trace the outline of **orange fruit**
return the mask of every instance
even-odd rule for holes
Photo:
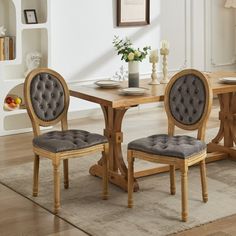
[[[12,103],[9,104],[9,107],[13,108],[17,107],[17,104],[16,104],[12,102]]]

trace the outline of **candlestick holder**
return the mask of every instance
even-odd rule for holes
[[[156,67],[157,62],[152,62],[152,70],[151,79],[152,79],[149,83],[149,85],[156,85],[160,84],[160,83],[157,78]]]
[[[167,60],[167,56],[169,53],[169,49],[167,48],[161,48],[160,51],[160,53],[163,57],[163,78],[160,82],[160,83],[165,84],[167,84],[169,81],[167,74],[168,73]]]

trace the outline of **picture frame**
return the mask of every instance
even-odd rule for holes
[[[36,10],[34,9],[25,9],[24,12],[25,20],[26,24],[36,24],[38,23],[37,19]]]
[[[117,0],[117,26],[122,27],[135,26],[139,26],[146,25],[150,24],[150,0]]]

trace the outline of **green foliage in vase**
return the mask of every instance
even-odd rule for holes
[[[151,50],[151,47],[149,46],[145,46],[141,51],[139,48],[135,49],[134,50],[133,45],[129,38],[121,39],[120,40],[119,36],[114,36],[113,42],[112,42],[116,50],[118,55],[121,55],[121,60],[125,60],[126,62],[133,61],[139,61],[141,62],[147,55],[149,50]]]

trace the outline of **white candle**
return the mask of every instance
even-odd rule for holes
[[[156,49],[154,50],[152,50],[150,54],[150,57],[157,57],[158,53],[158,50]]]
[[[166,40],[162,40],[161,43],[161,48],[164,49],[169,49],[169,42]]]
[[[152,50],[149,57],[149,61],[152,63],[157,63],[158,57],[158,50],[156,49],[157,50]]]

